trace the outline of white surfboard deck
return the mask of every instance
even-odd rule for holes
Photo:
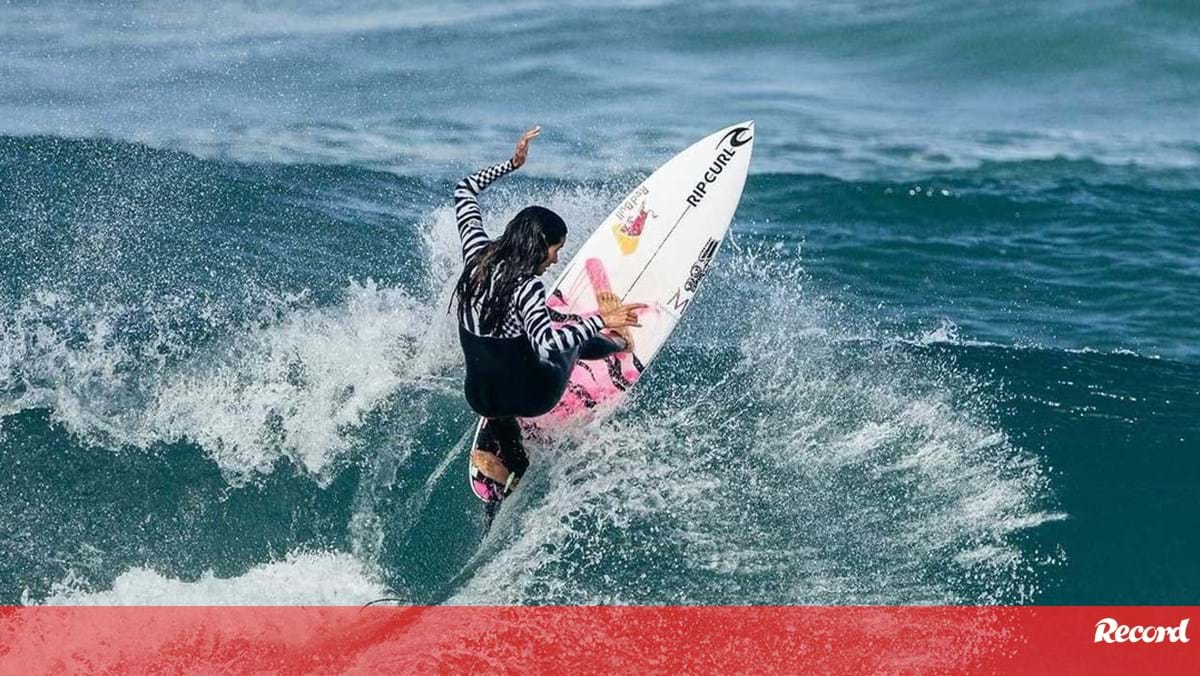
[[[724,239],[741,196],[749,168],[754,135],[754,121],[747,121],[715,132],[676,155],[632,190],[597,228],[572,259],[550,291],[549,306],[560,311],[587,316],[610,304],[641,302],[650,306],[639,314],[640,325],[621,332],[632,344],[632,350],[597,361],[580,361],[573,372],[566,393],[556,408],[542,417],[521,420],[525,432],[545,436],[559,426],[587,421],[598,408],[611,408],[647,368],[682,318]],[[497,499],[476,476],[476,470],[468,460],[470,483],[478,498],[491,502]],[[473,448],[481,428],[477,425]]]

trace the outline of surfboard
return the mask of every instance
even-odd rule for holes
[[[682,319],[717,254],[739,202],[747,176],[754,138],[754,122],[750,120],[715,132],[674,156],[626,195],[577,252],[549,292],[548,306],[561,312],[587,316],[622,303],[644,302],[650,307],[638,314],[640,326],[620,331],[632,349],[598,361],[579,361],[570,377],[566,392],[556,408],[541,417],[519,420],[526,438],[551,439],[556,428],[586,423],[616,405],[644,373]],[[469,456],[468,477],[473,493],[483,501],[498,504],[505,496],[498,485],[484,477]],[[477,424],[471,447],[477,449],[485,420]]]

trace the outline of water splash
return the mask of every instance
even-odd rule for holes
[[[499,524],[491,556],[451,600],[467,603],[1022,603],[1035,598],[1044,562],[1020,540],[1026,529],[1063,516],[1050,508],[1050,484],[1042,463],[1014,445],[991,419],[985,385],[932,358],[886,344],[843,340],[870,330],[809,289],[802,270],[754,244],[725,253],[703,299],[622,411],[538,457],[526,494]]]

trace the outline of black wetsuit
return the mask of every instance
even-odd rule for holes
[[[571,371],[578,359],[600,359],[622,349],[618,343],[600,333],[603,323],[599,316],[584,317],[559,313],[546,307],[546,290],[538,277],[532,275],[516,288],[509,302],[510,311],[495,331],[484,335],[481,328],[480,309],[487,298],[480,298],[469,304],[460,303],[458,310],[459,334],[466,361],[465,396],[473,411],[489,419],[480,446],[496,451],[507,468],[520,476],[528,465],[520,440],[520,431],[514,417],[535,417],[550,411],[562,397]],[[476,196],[495,180],[514,169],[510,161],[481,170],[459,182],[455,190],[455,210],[464,263],[468,264],[491,241],[484,230]],[[551,320],[563,324],[555,329]]]

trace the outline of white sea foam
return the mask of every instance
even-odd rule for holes
[[[459,360],[444,322],[429,321],[437,312],[431,302],[404,290],[351,281],[340,303],[314,307],[302,297],[278,299],[274,308],[279,318],[240,324],[216,324],[225,335],[204,348],[183,344],[187,337],[165,332],[139,344],[115,337],[112,327],[130,308],[71,303],[50,293],[27,302],[0,331],[0,413],[6,415],[36,406],[50,409],[55,420],[77,435],[100,445],[146,448],[156,443],[188,440],[200,445],[233,478],[268,470],[284,456],[318,476],[351,447],[351,432],[397,388],[446,390],[448,383],[439,373]],[[56,316],[70,316],[71,326],[60,326]]]
[[[359,426],[365,416],[401,384],[443,386],[430,377],[449,362],[447,346],[427,334],[429,307],[401,290],[380,288],[373,283],[350,284],[343,304],[293,312],[279,323],[248,331],[219,346],[212,358],[197,362],[164,380],[146,420],[158,439],[186,438],[203,446],[222,467],[245,471],[268,469],[282,451],[316,474],[349,448],[347,430]]]
[[[388,595],[388,591],[373,573],[357,559],[345,553],[323,552],[313,553],[293,552],[283,560],[256,565],[241,575],[229,578],[218,577],[210,570],[195,580],[180,580],[147,568],[133,568],[117,576],[109,590],[86,591],[72,575],[55,585],[43,604],[51,605],[359,605]]]

